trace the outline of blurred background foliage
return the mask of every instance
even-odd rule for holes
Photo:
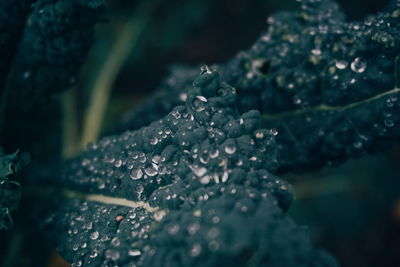
[[[169,65],[173,63],[180,63],[192,65],[217,63],[227,60],[241,50],[248,48],[266,27],[266,20],[269,14],[282,10],[294,10],[297,6],[295,0],[173,0],[169,1],[151,0],[107,0],[106,4],[110,10],[110,22],[97,26],[95,42],[81,75],[79,84],[50,103],[47,108],[62,102],[62,112],[51,112],[48,117],[61,117],[56,131],[41,137],[50,141],[51,153],[41,146],[43,160],[71,157],[80,151],[88,142],[93,141],[117,125],[127,111],[141,104],[145,98],[151,94],[165,75]],[[335,254],[343,266],[400,266],[400,181],[399,177],[400,147],[394,147],[385,153],[351,161],[339,166],[329,166],[316,172],[299,175],[289,174],[285,176],[295,187],[296,199],[290,211],[298,223],[309,225],[312,235],[317,243]],[[1,233],[0,256],[0,267],[22,266],[70,266],[61,259],[31,223],[25,214],[31,200],[28,194],[24,194],[20,209],[15,217],[15,226],[13,230]],[[381,10],[389,1],[363,0],[339,0],[350,20],[361,19],[366,15]],[[54,149],[55,144],[61,144],[61,149]]]

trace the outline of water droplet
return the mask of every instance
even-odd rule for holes
[[[354,60],[351,64],[351,68],[354,72],[359,73],[361,73],[365,71],[367,67],[367,63],[364,61],[359,57],[358,57],[354,59]]]
[[[109,249],[105,251],[105,257],[114,261],[118,260],[120,258],[120,254],[117,250]]]
[[[85,226],[85,228],[89,230],[92,229],[93,225],[93,223],[92,222],[88,222]]]
[[[207,102],[207,98],[206,98],[203,96],[196,96],[196,98],[203,102]]]
[[[128,255],[134,257],[140,256],[142,254],[140,250],[138,249],[132,249],[128,251]]]
[[[216,251],[218,250],[220,245],[219,244],[217,241],[211,241],[208,246],[208,247],[210,250],[211,251]]]
[[[353,148],[360,149],[362,146],[362,142],[358,141],[356,142],[354,142],[353,146],[355,147]]]
[[[144,189],[143,185],[142,184],[138,184],[136,187],[136,192],[140,194],[143,193]]]
[[[209,158],[208,154],[204,154],[200,156],[199,159],[202,164],[207,164],[209,162]]]
[[[205,176],[200,179],[200,183],[203,184],[208,184],[210,181],[210,177],[207,175]]]
[[[133,169],[130,174],[130,176],[133,180],[137,180],[142,178],[143,174],[142,170],[139,168],[137,169]]]
[[[161,175],[165,175],[163,174],[167,173],[167,168],[164,166],[159,166],[158,171],[158,173]]]
[[[229,176],[227,171],[224,171],[223,175],[222,176],[222,181],[221,179],[222,183],[224,183],[228,180],[228,176]]]
[[[179,99],[183,102],[185,102],[187,98],[187,94],[186,93],[182,93],[179,95]]]
[[[220,222],[220,218],[218,216],[214,216],[212,219],[212,222],[216,224]]]
[[[161,221],[164,217],[166,214],[166,212],[162,210],[158,210],[160,211],[156,211],[154,214],[154,217],[156,221]]]
[[[201,70],[201,74],[206,74],[204,73],[211,74],[212,73],[208,66],[206,65],[202,65],[200,69]]]
[[[188,230],[189,234],[193,235],[194,234],[200,229],[200,224],[196,222],[196,223],[191,224],[188,226]]]
[[[150,144],[152,145],[156,145],[159,141],[157,138],[153,138],[150,140]]]
[[[393,120],[389,119],[385,119],[387,120],[384,120],[384,124],[388,127],[393,127],[394,125],[394,124]]]
[[[115,163],[115,167],[117,167],[118,168],[122,166],[122,160],[116,160]]]
[[[179,119],[181,116],[180,112],[176,110],[174,110],[174,112],[173,110],[171,114],[175,117],[173,118]]]
[[[25,71],[23,74],[23,79],[28,79],[30,77],[31,73],[29,71]]]
[[[99,255],[98,254],[97,250],[93,250],[89,255],[90,258],[95,258]]]
[[[195,215],[193,216],[200,217],[202,213],[201,210],[196,210],[192,213]]]
[[[111,240],[111,245],[115,247],[119,246],[120,245],[120,241],[119,238],[115,237]]]
[[[190,166],[189,166],[193,172],[196,176],[200,177],[205,176],[203,175],[207,173],[207,169],[203,167],[200,167],[196,165],[192,165]]]
[[[294,104],[299,105],[302,103],[302,99],[297,97],[296,96],[293,100]]]
[[[192,247],[190,253],[192,257],[196,257],[200,255],[202,249],[200,244],[199,243],[195,243]]]
[[[219,151],[220,150],[216,149],[210,152],[210,158],[217,158],[219,155]]]
[[[172,235],[174,235],[178,232],[180,227],[178,226],[180,225],[175,224],[171,226],[168,228],[168,233]]]
[[[348,64],[348,62],[344,60],[337,60],[335,65],[337,69],[343,69],[347,68]]]
[[[226,153],[231,155],[235,153],[236,151],[236,146],[233,144],[227,144],[224,149]]]
[[[117,222],[121,222],[125,217],[121,215],[117,215],[115,218],[116,223]]]
[[[90,238],[90,239],[95,240],[99,237],[99,232],[97,231],[95,231],[91,233]]]
[[[265,138],[264,137],[264,133],[262,132],[257,132],[256,134],[256,138],[259,139]]]
[[[320,53],[322,53],[320,49],[312,49],[311,52],[313,55],[318,56],[322,54]]]
[[[153,167],[155,166],[150,165],[152,166],[148,166],[145,170],[145,173],[149,176],[153,176],[157,175],[157,170]]]

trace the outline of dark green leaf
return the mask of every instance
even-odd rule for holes
[[[34,2],[26,23],[15,57],[12,63],[10,75],[6,86],[10,91],[9,100],[14,107],[29,109],[34,104],[45,101],[51,96],[76,84],[78,78],[80,67],[83,63],[93,41],[94,25],[103,19],[104,11],[103,1],[78,1],[74,0],[58,1],[39,0]]]
[[[395,0],[385,11],[376,15],[366,17],[363,21],[347,22],[344,15],[333,1],[325,0],[318,1],[303,0],[300,11],[289,13],[280,13],[268,19],[269,28],[250,49],[240,53],[234,58],[226,63],[216,67],[227,81],[238,89],[238,107],[243,112],[253,108],[262,111],[263,127],[276,127],[279,133],[277,138],[281,171],[303,171],[310,167],[314,168],[328,163],[340,161],[382,148],[382,144],[390,144],[400,139],[399,112],[399,68],[395,69],[396,59],[400,52],[400,12],[399,1]],[[180,103],[184,98],[185,90],[194,76],[193,69],[175,68],[156,93],[136,114],[125,120],[125,128],[133,129],[167,112],[173,104]]]
[[[165,117],[137,131],[128,131],[118,136],[107,137],[92,145],[77,158],[68,163],[60,177],[58,187],[66,198],[44,224],[57,242],[61,255],[75,266],[215,266],[226,263],[232,266],[256,266],[268,264],[268,266],[337,266],[333,259],[312,246],[305,230],[295,225],[285,213],[292,200],[291,187],[287,182],[269,173],[277,169],[275,136],[276,132],[272,130],[258,129],[260,115],[258,111],[250,111],[240,116],[235,106],[236,90],[222,81],[217,73],[203,66],[200,77],[196,80],[188,94],[186,106],[177,106]]]
[[[28,160],[25,154],[18,155],[18,151],[12,154],[7,155],[0,149],[0,230],[7,229],[11,228],[13,224],[10,213],[14,211],[18,208],[19,201],[21,193],[21,187],[19,183],[9,179],[15,176],[20,170],[22,166],[26,164]]]

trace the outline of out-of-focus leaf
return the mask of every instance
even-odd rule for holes
[[[9,100],[15,106],[26,109],[31,108],[33,104],[46,100],[51,96],[72,86],[77,83],[80,67],[85,59],[93,40],[94,25],[98,22],[104,20],[105,11],[101,1],[82,1],[78,0],[58,1],[39,0],[34,2],[24,28],[20,42],[17,46],[17,52],[9,69],[11,70],[6,86],[9,91]]]
[[[18,156],[19,152],[18,151],[12,154],[7,155],[0,149],[0,230],[6,229],[10,229],[12,227],[13,223],[10,213],[14,211],[18,208],[19,200],[21,193],[21,188],[20,184],[16,181],[10,180],[10,177],[15,176],[20,170],[22,166],[27,163],[27,159],[26,155]]]
[[[1,57],[0,66],[0,84],[3,84],[7,76],[9,69],[10,63],[16,51],[17,46],[18,42],[21,37],[25,24],[28,15],[30,10],[30,6],[33,0],[4,0],[0,2],[0,59]],[[2,86],[0,86],[1,90],[3,90]]]

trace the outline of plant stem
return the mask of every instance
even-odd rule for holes
[[[78,124],[79,126],[76,104],[76,92],[74,87],[64,93],[62,97],[63,113],[63,121],[62,132],[63,136],[62,145],[62,158],[67,159],[75,155],[79,152],[79,135]]]
[[[115,79],[127,58],[130,52],[136,45],[140,35],[142,34],[151,17],[151,13],[155,6],[156,1],[145,1],[135,14],[133,14],[131,19],[126,22],[109,52],[97,76],[98,78],[90,91],[91,92],[90,103],[84,117],[83,132],[81,142],[81,147],[85,147],[89,142],[93,142],[97,140],[100,134],[102,127],[104,116],[111,93],[111,89]]]

